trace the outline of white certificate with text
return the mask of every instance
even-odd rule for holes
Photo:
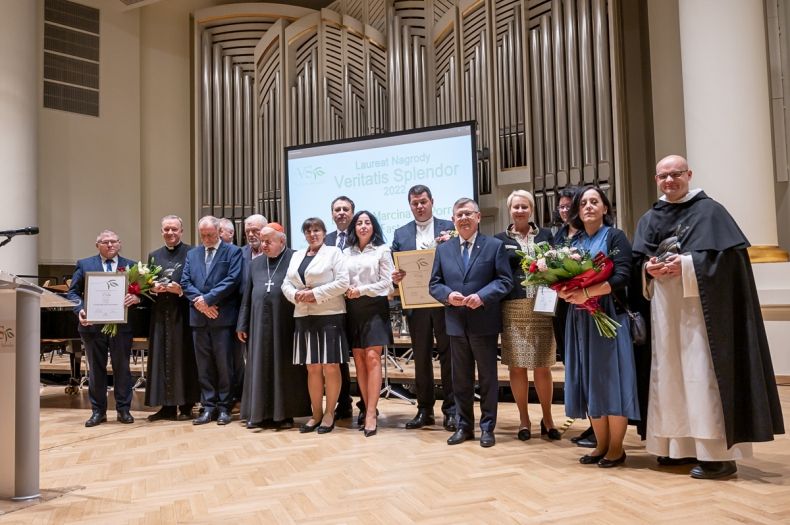
[[[100,272],[86,272],[85,279],[84,306],[87,321],[98,324],[111,323],[127,323],[127,309],[124,304],[127,288],[127,277],[125,273]]]

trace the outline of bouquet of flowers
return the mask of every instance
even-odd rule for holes
[[[522,285],[547,285],[556,291],[581,289],[604,281],[612,275],[614,263],[608,256],[601,254],[593,258],[586,252],[574,247],[566,246],[554,248],[546,241],[536,244],[534,256],[520,251],[516,252],[521,256],[521,264],[526,276]],[[593,318],[599,333],[602,337],[613,338],[621,325],[602,311],[597,297],[591,297],[584,303],[577,306],[587,311]]]
[[[144,296],[151,299],[150,290],[152,289],[159,274],[162,270],[161,266],[153,265],[153,261],[149,266],[140,261],[128,268],[118,267],[117,272],[126,274],[128,283],[127,293],[138,296]],[[119,326],[115,323],[108,323],[103,326],[101,333],[113,337],[117,335]]]

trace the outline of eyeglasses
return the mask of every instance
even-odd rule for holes
[[[120,244],[120,240],[101,240],[103,241],[98,241],[97,244],[99,244],[107,246],[113,245]]]
[[[471,218],[475,216],[478,212],[476,211],[459,211],[454,214],[454,217],[457,219]]]
[[[571,206],[559,206],[558,205],[557,210],[562,212],[563,211],[569,211],[571,210]]]
[[[660,173],[656,174],[656,178],[662,181],[668,179],[666,178],[672,177],[673,179],[677,179],[686,174],[689,170],[683,170],[681,171],[675,171]]]

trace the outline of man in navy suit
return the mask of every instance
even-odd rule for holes
[[[455,404],[453,394],[450,342],[446,330],[444,312],[442,308],[423,308],[405,311],[411,340],[415,366],[415,382],[418,406],[417,415],[404,426],[408,429],[416,429],[435,424],[434,411],[435,400],[433,363],[432,358],[435,335],[441,370],[441,381],[443,393],[442,411],[444,415],[443,426],[447,431],[455,431]],[[430,189],[423,185],[416,185],[409,189],[407,196],[414,220],[395,230],[392,245],[392,252],[435,248],[436,243],[435,239],[444,233],[455,229],[451,221],[435,218],[432,211],[434,201]],[[392,274],[393,283],[399,284],[405,275],[405,271],[396,269]]]
[[[194,248],[188,252],[182,275],[181,284],[184,293],[190,302],[190,325],[193,329],[193,336],[201,394],[202,414],[192,422],[196,425],[205,424],[216,419],[219,425],[229,424],[232,401],[231,391],[233,371],[234,332],[239,310],[238,290],[240,285],[242,269],[242,250],[234,245],[222,242],[219,236],[220,221],[216,217],[206,216],[199,220],[198,227],[202,245]]]
[[[331,202],[332,219],[336,226],[336,230],[326,235],[323,244],[330,246],[335,246],[342,250],[346,245],[349,226],[355,211],[355,204],[348,196],[338,196]],[[350,393],[350,373],[348,363],[342,363],[340,367],[341,375],[341,388],[335,413],[335,419],[344,419],[352,417],[352,405],[353,399]],[[361,398],[357,404],[361,411],[359,419],[364,423],[364,403]]]
[[[85,423],[85,427],[92,427],[106,421],[107,401],[107,361],[109,352],[112,364],[114,391],[118,421],[127,424],[135,422],[130,411],[132,397],[132,384],[129,363],[132,341],[132,328],[130,324],[119,324],[117,335],[113,337],[100,333],[104,325],[88,323],[83,303],[86,272],[123,272],[136,262],[120,256],[121,242],[117,234],[109,230],[103,230],[95,240],[99,254],[78,261],[67,296],[71,300],[78,304],[73,309],[79,320],[78,330],[85,348],[89,367],[89,396],[92,408],[92,415]],[[140,302],[139,296],[127,293],[124,302],[125,306],[129,307]]]
[[[475,365],[477,365],[481,399],[480,446],[490,447],[495,444],[494,431],[497,413],[498,393],[497,358],[497,340],[502,328],[500,301],[509,293],[513,285],[513,277],[504,245],[500,240],[479,233],[480,211],[476,201],[463,197],[453,205],[453,221],[459,236],[437,246],[430,284],[430,294],[445,305],[446,326],[451,346],[453,382],[457,415],[457,429],[447,442],[451,446],[474,438],[474,399]]]

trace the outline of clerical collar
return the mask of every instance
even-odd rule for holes
[[[165,246],[167,250],[172,252],[173,251],[177,249],[182,243],[183,242],[179,242],[179,243],[171,247],[166,245]]]
[[[280,253],[272,257],[269,257],[267,256],[269,260],[273,261],[276,260],[281,257],[284,253],[286,249],[284,246]]]
[[[669,201],[664,194],[659,199],[659,200],[673,204],[678,204],[687,202],[695,197],[699,193],[703,191],[700,187],[689,191],[680,199],[676,201]]]
[[[427,227],[433,223],[433,217],[430,218],[424,221],[419,221],[415,219],[415,223],[416,223],[418,227],[426,228]]]

